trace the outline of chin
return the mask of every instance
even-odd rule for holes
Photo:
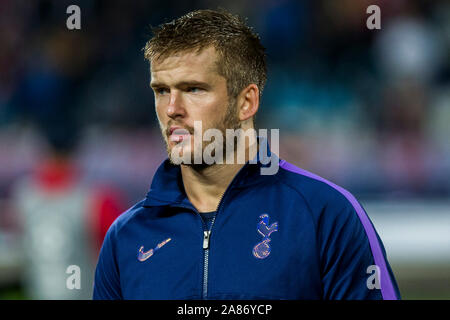
[[[172,164],[178,165],[181,164],[186,165],[190,165],[194,164],[194,155],[190,147],[185,146],[184,148],[180,146],[176,145],[172,146],[170,146],[167,148],[169,160],[170,160]],[[178,156],[173,156],[173,154],[180,155]],[[183,159],[187,158],[187,160]]]

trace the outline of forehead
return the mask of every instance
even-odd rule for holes
[[[213,76],[218,76],[216,63],[218,56],[214,47],[210,46],[210,47],[203,49],[199,51],[195,50],[183,51],[175,53],[166,57],[152,60],[150,65],[152,82],[157,79],[161,80],[179,77],[183,77],[187,76],[194,77],[201,77],[203,78]]]

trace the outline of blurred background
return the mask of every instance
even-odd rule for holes
[[[381,236],[404,299],[450,299],[450,1],[385,0],[245,1],[170,0],[162,1],[75,1],[38,0],[28,1],[2,0],[0,4],[0,299],[89,299],[97,255],[107,228],[118,215],[146,195],[154,172],[166,155],[154,110],[153,95],[149,86],[149,69],[141,51],[150,35],[150,26],[169,21],[191,10],[222,7],[244,16],[260,36],[268,54],[268,79],[257,120],[258,128],[280,128],[280,157],[346,188],[360,200]],[[368,30],[366,9],[371,3],[381,7],[381,30]],[[81,290],[66,289],[67,267],[74,264],[81,267]],[[68,30],[66,8],[73,3],[81,8],[81,30]]]

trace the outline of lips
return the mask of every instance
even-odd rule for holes
[[[174,127],[176,126],[169,128],[169,140],[172,142],[180,142],[190,137],[190,134],[188,130],[181,127]]]

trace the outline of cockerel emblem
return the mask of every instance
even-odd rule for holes
[[[270,253],[271,249],[269,244],[271,240],[270,236],[273,232],[278,231],[278,222],[274,222],[269,226],[269,214],[263,214],[258,217],[262,220],[257,224],[257,230],[259,234],[263,237],[262,241],[256,245],[253,249],[253,255],[259,259],[263,259],[267,257]]]

